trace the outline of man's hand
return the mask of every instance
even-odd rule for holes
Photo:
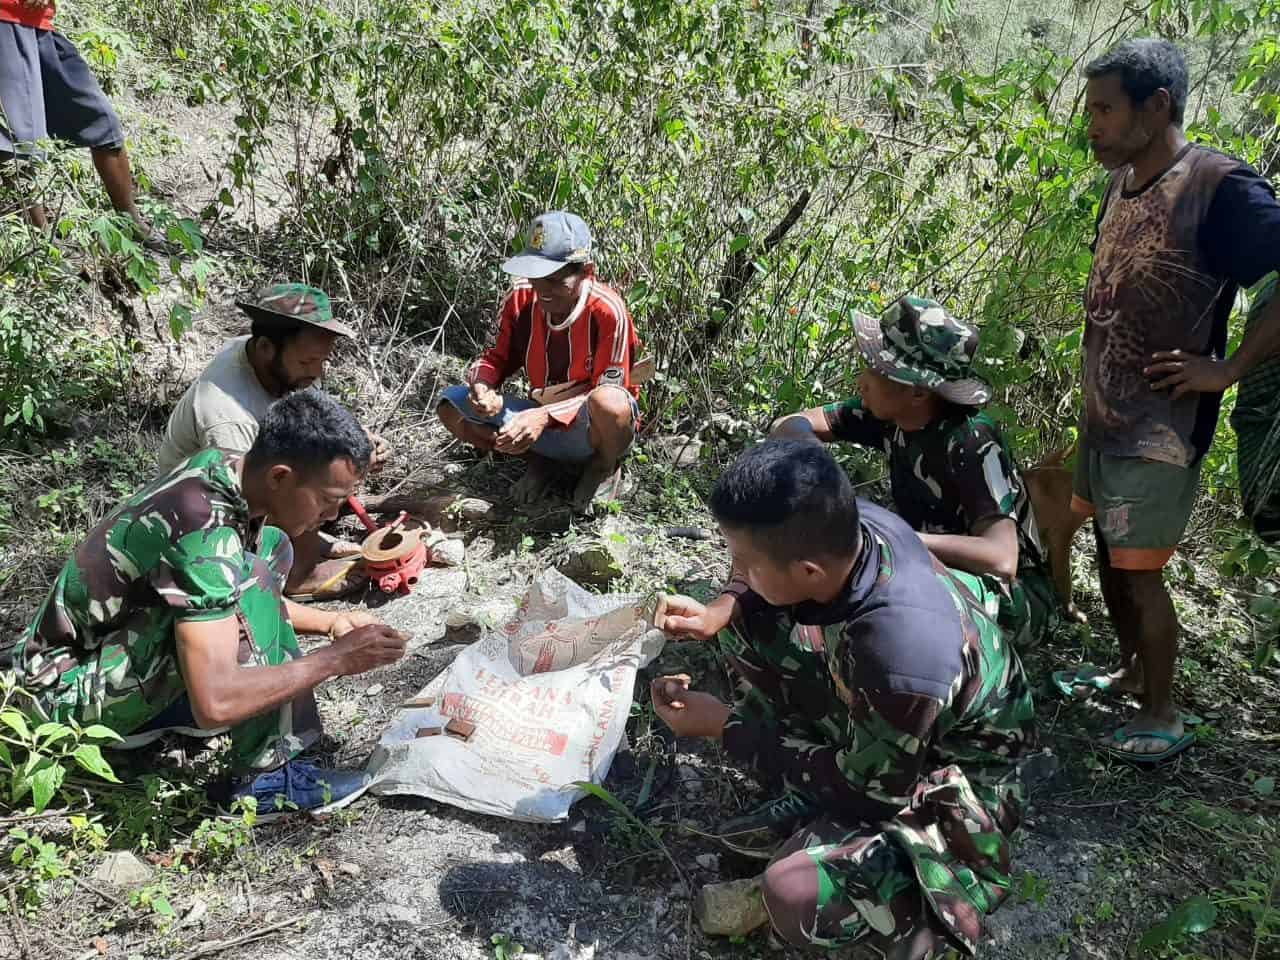
[[[711,640],[732,621],[734,598],[728,595],[723,595],[709,605],[704,605],[687,596],[675,595],[666,598],[665,617],[660,629],[673,637],[686,637],[703,641]]]
[[[472,385],[469,392],[469,400],[476,413],[485,418],[496,417],[503,409],[503,399],[501,395],[486,383],[477,382]]]
[[[549,416],[543,408],[534,408],[514,415],[497,433],[494,440],[494,449],[502,453],[516,455],[526,452],[539,438],[549,422]]]
[[[337,614],[329,630],[330,636],[335,639],[342,637],[356,628],[383,624],[380,618],[368,612],[355,610]]]
[[[655,711],[677,736],[720,739],[731,708],[710,694],[687,689],[691,678],[682,674],[655,679],[651,683],[651,695]]]
[[[1172,389],[1172,398],[1176,399],[1190,391],[1216,393],[1226,390],[1235,380],[1228,363],[1214,358],[1195,355],[1180,350],[1155,352],[1152,356],[1153,363],[1143,370],[1153,390]]]
[[[329,648],[337,659],[337,675],[344,676],[358,675],[400,660],[404,655],[408,637],[385,624],[375,623],[355,627],[336,639]]]
[[[369,468],[369,472],[376,473],[384,467],[392,451],[390,444],[381,436],[373,433],[365,428],[372,446],[372,451]]]

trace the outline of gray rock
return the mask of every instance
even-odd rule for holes
[[[153,869],[128,851],[116,851],[107,854],[92,874],[91,879],[97,882],[120,888],[138,886],[148,881],[152,877]]]
[[[686,467],[694,465],[698,462],[703,443],[688,435],[656,435],[648,441],[646,446],[657,457],[678,467]]]
[[[603,537],[587,539],[576,542],[569,547],[567,556],[557,565],[557,569],[566,576],[582,585],[605,586],[622,575],[628,552],[625,541],[611,537],[607,525]]]
[[[699,855],[695,858],[695,862],[704,869],[715,872],[719,871],[720,862],[717,854],[708,853]]]
[[[431,544],[431,562],[436,565],[450,567],[457,567],[463,564],[465,556],[465,547],[463,541],[456,539],[443,539]]]

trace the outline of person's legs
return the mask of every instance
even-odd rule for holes
[[[8,22],[0,22],[0,165],[27,163],[42,158],[39,143],[49,136],[45,121],[45,102],[37,31],[33,28]],[[30,203],[25,212],[30,223],[41,230],[47,228],[47,216],[42,203]]]
[[[39,31],[41,74],[47,111],[46,120],[50,136],[88,149],[114,209],[129,216],[146,236],[151,228],[143,219],[136,205],[133,180],[120,120],[91,71],[70,40],[55,31]]]
[[[1172,694],[1178,647],[1179,622],[1161,572],[1180,542],[1195,502],[1199,469],[1140,459],[1103,456],[1098,462],[1098,512],[1095,521],[1099,545],[1100,578],[1105,600],[1119,639],[1126,688],[1140,690],[1142,705],[1138,713],[1105,741],[1110,749],[1132,755],[1159,754],[1181,746],[1184,732]]]
[[[94,164],[114,209],[129,216],[134,222],[146,232],[150,232],[150,226],[145,223],[136,205],[134,185],[131,169],[126,149],[122,146],[116,148],[104,147],[90,149]]]
[[[437,411],[440,420],[453,436],[470,445],[486,451],[492,450],[497,429],[496,418],[481,418],[472,408],[468,398],[468,388],[464,385],[455,385],[444,389]]]
[[[288,597],[319,600],[336,598],[350,593],[368,581],[368,576],[361,567],[359,546],[355,544],[342,544],[316,530],[292,538],[294,559],[286,583],[285,592]]]
[[[1160,570],[1114,570],[1115,592],[1122,596],[1132,615],[1131,640],[1137,662],[1141,664],[1142,707],[1123,728],[1124,732],[1141,731],[1161,733],[1177,738],[1183,735],[1183,726],[1171,696],[1178,648],[1179,622]],[[1168,747],[1168,742],[1159,738],[1135,735],[1125,738],[1124,749],[1137,753],[1159,753]]]
[[[1141,630],[1140,616],[1134,605],[1132,594],[1126,587],[1122,570],[1118,571],[1113,567],[1109,548],[1101,528],[1095,523],[1095,541],[1101,591],[1117,637],[1119,655],[1116,666],[1108,674],[1112,681],[1110,689],[1138,695],[1143,693],[1143,662],[1139,654],[1138,636]]]
[[[573,502],[574,509],[585,510],[590,506],[600,488],[614,473],[620,460],[634,440],[635,418],[634,402],[628,392],[616,386],[598,386],[589,394],[586,403],[589,420],[588,438],[592,453],[575,488]]]
[[[868,941],[883,949],[892,945],[893,955],[920,957],[942,944],[944,939],[932,928],[929,909],[922,896],[909,857],[887,835],[866,827],[851,829],[825,817],[796,833],[782,848],[761,878],[761,897],[774,932],[792,946],[830,949]]]

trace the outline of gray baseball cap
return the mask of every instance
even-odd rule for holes
[[[534,219],[530,227],[527,246],[521,253],[505,262],[501,267],[505,272],[515,276],[535,279],[548,276],[569,264],[591,262],[592,238],[586,223],[577,215],[561,211],[550,211]]]

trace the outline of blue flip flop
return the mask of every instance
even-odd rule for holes
[[[1110,675],[1108,671],[1091,664],[1083,664],[1073,669],[1055,671],[1051,678],[1051,684],[1059,694],[1068,699],[1077,700],[1087,700],[1097,692],[1108,692],[1116,682]],[[1075,687],[1085,687],[1088,691],[1081,693],[1076,692]]]
[[[1195,733],[1186,730],[1178,737],[1164,732],[1139,730],[1126,731],[1121,726],[1113,732],[1110,743],[1103,744],[1102,749],[1113,757],[1142,767],[1154,767],[1184,752],[1196,740]],[[1123,749],[1123,744],[1138,737],[1150,738],[1165,742],[1167,746],[1165,750],[1154,753],[1139,753]]]

